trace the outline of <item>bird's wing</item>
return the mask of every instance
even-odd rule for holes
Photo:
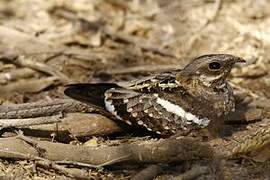
[[[107,116],[114,117],[119,120],[124,121],[129,124],[137,125],[142,126],[152,131],[162,134],[172,134],[170,133],[176,129],[173,123],[178,117],[171,113],[167,111],[161,105],[157,103],[158,94],[149,93],[145,93],[137,92],[131,89],[127,89],[119,86],[115,84],[105,83],[100,84],[77,84],[69,85],[65,91],[66,95],[72,98],[91,105],[97,108],[102,113]]]
[[[158,133],[165,134],[171,133],[178,129],[174,124],[178,124],[180,127],[182,122],[180,117],[176,115],[176,114],[166,110],[162,105],[158,103],[158,94],[149,94],[136,92],[132,90],[128,89],[120,88],[113,88],[105,91],[105,106],[106,110],[113,114],[116,118],[124,121],[129,124],[133,124],[143,126],[149,130],[154,131]]]

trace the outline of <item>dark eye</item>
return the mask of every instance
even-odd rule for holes
[[[213,62],[209,63],[209,69],[212,70],[219,70],[221,68],[221,64],[218,62]]]

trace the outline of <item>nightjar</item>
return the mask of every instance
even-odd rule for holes
[[[78,84],[69,85],[65,91],[66,95],[77,100],[87,103],[99,109],[102,114],[112,117],[117,120],[123,121],[131,125],[138,125],[144,127],[148,130],[163,135],[170,135],[175,133],[181,131],[210,127],[222,120],[225,115],[234,109],[235,104],[232,90],[226,81],[226,79],[235,63],[246,61],[242,58],[227,54],[210,54],[198,57],[194,59],[187,65],[183,69],[159,74],[122,85],[114,83]]]

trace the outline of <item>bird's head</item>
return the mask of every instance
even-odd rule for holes
[[[186,77],[191,78],[197,80],[204,85],[208,87],[216,86],[220,86],[223,85],[226,79],[235,63],[241,62],[245,62],[245,60],[239,57],[227,54],[207,54],[209,55],[204,55],[196,58],[186,66],[184,68],[179,74],[177,79],[185,78]]]

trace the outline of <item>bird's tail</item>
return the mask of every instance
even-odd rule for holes
[[[65,94],[66,95],[74,99],[88,104],[93,105],[97,107],[102,109],[106,109],[104,100],[105,96],[105,92],[109,89],[114,88],[120,87],[119,86],[113,83],[99,83],[95,84],[74,84],[68,85],[64,92]]]

